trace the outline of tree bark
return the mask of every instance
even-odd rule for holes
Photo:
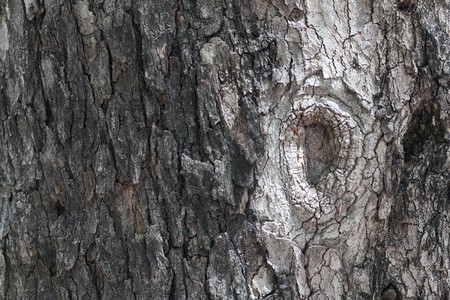
[[[1,0],[0,5],[0,299],[447,299],[450,292],[449,218],[450,180],[450,2],[446,0],[333,0],[229,0]]]

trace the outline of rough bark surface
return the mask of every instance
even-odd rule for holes
[[[0,0],[0,299],[447,299],[450,292],[449,217],[450,179],[450,2],[446,0],[331,0],[178,0]]]

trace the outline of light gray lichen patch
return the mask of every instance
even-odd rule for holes
[[[9,43],[8,30],[6,22],[4,18],[6,18],[4,16],[0,15],[0,58],[1,62],[6,60],[6,56],[9,48]]]

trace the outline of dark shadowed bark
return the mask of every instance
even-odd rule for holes
[[[0,0],[0,299],[447,299],[450,292],[449,218],[450,180],[450,4],[448,0],[332,0]]]

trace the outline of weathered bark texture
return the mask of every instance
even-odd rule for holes
[[[0,299],[447,299],[450,293],[449,218],[450,179],[450,2],[446,0],[129,0],[0,0]]]

